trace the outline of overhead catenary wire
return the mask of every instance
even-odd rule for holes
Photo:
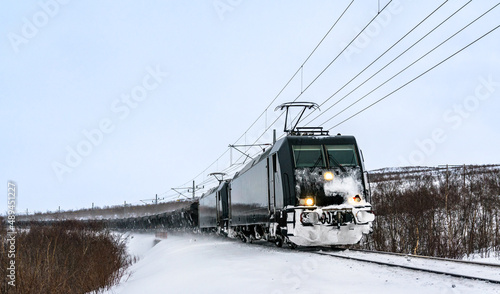
[[[258,121],[267,111],[280,96],[286,88],[287,88],[297,75],[298,73],[302,71],[304,66],[309,60],[333,29],[342,18],[350,7],[353,4],[354,0],[352,0],[349,4],[340,15],[329,29],[319,42],[307,57],[302,63],[291,77],[285,84],[271,102],[266,106],[264,110],[235,142],[235,145]]]
[[[443,43],[447,42],[447,40],[452,38],[453,37],[457,34],[464,30],[465,28],[469,26],[477,20],[496,7],[498,4],[492,8],[479,17],[475,20],[446,40]],[[281,114],[271,125],[267,127],[261,136],[257,138],[258,139],[254,142],[258,142],[258,141],[267,131],[281,116]],[[467,5],[472,1],[470,1],[464,5],[459,9],[453,14],[445,20],[445,21],[457,13]],[[435,50],[438,47],[442,45],[442,43],[432,50],[431,51]],[[422,56],[419,60],[421,59],[430,53],[429,51],[426,55]],[[458,54],[460,52],[456,52],[454,55]],[[438,9],[444,4],[444,2],[442,5],[437,8]],[[431,30],[426,36],[432,32]],[[434,31],[437,27],[433,29]],[[409,50],[408,48],[405,52]],[[407,85],[406,83],[403,87]],[[422,40],[420,38],[420,40],[418,42]],[[443,61],[443,62],[447,60],[447,59]],[[424,73],[424,74],[428,72],[428,71]],[[298,99],[296,97],[296,99],[294,101]],[[448,57],[451,58],[452,56]],[[431,68],[429,71],[432,70]],[[398,88],[396,91],[399,90]],[[331,130],[332,128],[328,129]],[[418,61],[417,59],[416,63]],[[442,63],[441,61],[440,65]],[[423,22],[425,19],[422,21]],[[441,25],[443,22],[440,24]],[[437,66],[440,64],[436,65]],[[421,76],[417,77],[418,78]],[[410,81],[411,82],[414,80]],[[476,39],[477,42],[480,38],[477,41]]]
[[[345,50],[347,50],[352,43],[367,29],[380,14],[383,11],[391,4],[392,0],[391,0],[369,21],[366,25],[344,48],[317,76],[310,82],[306,88],[301,91],[301,93],[293,100],[295,101],[302,96],[303,93],[308,90],[310,86],[315,83],[318,78],[323,75],[326,70],[328,70],[331,65],[343,54]]]
[[[351,1],[349,5],[345,9],[339,17],[330,28],[313,50],[301,65],[275,97],[258,117],[250,126],[235,142],[235,144],[242,138],[246,135],[246,134],[256,123],[267,111],[296,76],[300,72],[302,71],[304,66],[310,58],[330,33],[340,20],[343,17],[354,1]],[[292,101],[295,101],[321,76],[356,39],[377,17],[384,10],[391,4],[392,0],[391,0],[381,9],[379,9],[378,14],[373,17],[366,25],[345,47],[320,73],[305,89],[301,90],[301,94]],[[254,142],[253,144],[259,141],[262,136],[276,123],[283,114],[280,114],[264,131]],[[241,155],[237,160],[238,162],[242,157]],[[195,177],[196,178],[204,172],[202,172]],[[208,168],[203,171],[208,170],[209,166]],[[221,155],[219,158],[223,156]],[[185,183],[189,183],[189,181]]]
[[[252,145],[256,144],[267,132],[284,114],[285,113],[281,113],[281,114],[277,116],[275,120],[266,128],[265,129],[260,135],[253,143]],[[244,155],[240,155],[240,157],[235,161],[237,162],[242,159]],[[261,152],[259,150],[259,152],[257,154]]]
[[[206,168],[198,174],[193,178],[190,180],[186,182],[179,186],[184,186],[188,184],[197,178],[205,173],[206,173],[207,170],[215,164],[216,164],[218,160],[220,160],[223,156],[229,152],[229,148],[228,148],[215,160]]]
[[[442,42],[413,62],[384,82],[354,102],[337,113],[321,124],[321,125],[325,125],[325,124],[345,111],[362,100],[375,91],[409,68],[441,46],[467,28],[485,15],[490,12],[495,8],[500,5],[500,2],[485,12],[462,28]]]
[[[453,57],[469,47],[478,41],[491,33],[496,30],[500,27],[500,25],[497,25],[497,26],[472,42],[467,45],[448,57],[432,67],[416,77],[404,84],[388,94],[379,99],[378,100],[359,111],[335,125],[328,130],[330,130],[340,125],[361,113],[371,107],[390,96],[405,87],[409,84],[426,74],[437,67]],[[500,3],[496,5],[498,6]]]
[[[242,164],[240,163],[236,163],[234,164],[229,166],[219,171],[227,174],[228,178],[230,178],[236,171],[240,169]],[[208,177],[208,175],[206,175],[207,177],[202,181],[198,183],[197,182],[197,186],[203,186],[213,184],[217,186],[218,182],[215,178],[211,177]],[[180,197],[178,193],[175,193],[171,195],[170,194],[169,198],[176,198],[178,199]],[[193,181],[192,180],[183,184],[183,186],[189,184]],[[207,171],[215,162],[210,166],[209,167],[208,166],[204,172],[206,173]],[[203,171],[202,173],[198,174],[196,178],[197,178],[203,174]],[[254,154],[257,155],[262,152],[260,151],[256,153]],[[211,188],[209,187],[205,187],[205,189]],[[163,193],[167,193],[169,192],[165,192]]]
[[[403,36],[393,44],[381,54],[374,60],[353,77],[328,98],[322,102],[319,106],[322,106],[347,86],[364,72],[384,56],[390,51],[398,44],[409,35],[416,29],[433,15],[446,4],[450,0],[446,0],[422,20]],[[304,120],[314,113],[315,112],[309,112],[304,118]],[[341,99],[322,113],[323,113],[330,109],[335,105],[343,99]],[[304,125],[308,125],[320,115],[314,118]],[[466,5],[471,2],[470,0]],[[466,6],[464,5],[462,8]]]
[[[473,1],[469,1],[464,5],[462,6],[452,14],[445,19],[419,39],[406,49],[398,55],[377,71],[369,77],[362,82],[348,93],[338,100],[332,105],[312,119],[306,124],[309,124],[317,119],[326,113],[331,109],[350,95],[377,75],[398,59],[405,54],[411,49],[418,44],[433,32],[440,27],[454,16],[465,7]],[[326,102],[335,96],[339,91],[337,91],[324,101]],[[325,121],[324,124],[329,121]],[[333,117],[329,118],[332,119]]]
[[[326,33],[319,42],[302,63],[296,71],[292,76],[273,99],[266,107],[264,110],[245,131],[234,143],[235,144],[244,137],[249,130],[256,124],[263,115],[267,113],[267,111],[280,96],[286,88],[287,88],[297,75],[298,73],[302,71],[304,66],[316,51],[331,32],[337,24],[343,17],[354,2],[354,0],[352,0],[343,11]],[[210,165],[192,179],[184,183],[183,186],[191,182],[203,174],[214,164],[227,153],[230,149],[226,149],[226,151],[219,156],[217,160],[216,160]],[[277,121],[275,121],[272,125]]]
[[[202,190],[207,190],[214,186],[218,185],[219,182],[213,177],[208,177],[203,180],[203,181],[198,183],[197,186],[210,186],[208,187],[204,187],[204,189],[199,189]],[[226,167],[225,169],[221,170],[221,172],[226,173],[227,178],[232,178],[233,175],[241,168],[241,164],[237,164]],[[172,198],[177,199],[181,198],[180,197],[179,193],[175,193],[164,197],[164,199],[168,200],[172,200]],[[252,155],[252,156],[256,156],[262,152],[260,151],[253,154]],[[168,192],[164,192],[165,195]]]
[[[414,64],[434,50],[462,31],[489,12],[497,6],[500,4],[497,4],[486,12],[463,28],[436,47],[420,58],[403,70],[403,71]],[[469,2],[462,6],[451,15],[442,22],[436,27],[415,43],[409,48],[405,50],[402,54],[399,55],[396,59],[400,56],[406,52],[431,33],[445,22],[456,14],[471,2],[470,0]],[[272,125],[272,124],[267,128],[266,128],[262,135],[254,142],[257,142],[263,136]],[[442,4],[434,11],[431,14],[444,5],[447,2],[445,2]],[[386,83],[393,78],[392,76],[392,78],[382,84],[381,86]],[[372,91],[370,93],[374,91],[380,87],[380,86],[378,87]],[[399,73],[395,75],[397,75],[401,73],[400,71]],[[322,112],[323,115],[326,112]],[[296,101],[298,97],[294,100],[295,101]],[[327,122],[324,123],[320,125],[323,125]],[[429,16],[425,18],[427,19]],[[426,20],[424,18],[424,20],[422,22]],[[384,68],[388,66],[386,64],[386,66]],[[275,120],[274,124],[277,120]],[[331,130],[332,128],[328,129]]]
[[[383,11],[391,4],[392,0],[391,0],[381,9],[379,9],[377,14],[367,23],[363,29],[359,31],[357,35],[353,38],[329,64],[311,81],[305,89],[302,89],[302,84],[301,87],[301,91],[299,95],[293,100],[294,102],[298,100],[302,95],[305,91],[306,91],[327,71],[330,67],[350,46],[373,22],[380,14]],[[291,123],[297,119],[298,115],[293,119],[289,121],[291,122]]]
[[[377,17],[380,13],[381,12],[389,6],[392,1],[393,0],[390,0],[381,10],[380,9],[378,14],[373,17],[357,35],[353,38],[337,56],[321,71],[305,89],[301,90],[301,93],[293,100],[294,102],[298,100],[301,96],[312,84],[316,82],[316,81],[342,54],[359,36],[362,32],[366,30],[369,26]],[[258,142],[263,135],[272,127],[283,114],[283,112],[277,119],[263,131],[263,132],[254,142],[254,144]],[[293,119],[292,118],[291,123],[297,119],[298,115]]]
[[[268,127],[267,122],[267,112],[269,108],[277,99],[289,85],[299,72],[303,74],[304,65],[314,53],[325,39],[338,21],[344,14],[354,1],[352,1],[339,18],[302,64],[292,76],[285,85],[274,98],[265,109],[250,126],[235,142],[235,144],[245,136],[251,128],[255,126],[255,125],[263,115],[266,115],[266,127],[264,131],[254,142],[258,142],[275,123],[282,117],[283,113],[276,118]],[[350,119],[355,116],[379,102],[398,91],[402,88],[406,86],[454,56],[460,52],[498,28],[498,26],[492,30],[447,58],[413,79],[377,101],[346,119],[328,130],[330,130]],[[309,84],[304,90],[301,85],[301,93],[292,101],[295,101],[332,65],[335,60],[334,60]],[[197,175],[194,179],[195,179],[202,175],[223,157],[229,150],[228,148],[224,153],[208,167]],[[206,178],[200,184],[212,183],[216,179]],[[235,166],[231,165],[224,169],[233,171],[239,168],[241,166]],[[327,101],[338,93],[342,88],[329,98],[320,105],[324,105]],[[363,72],[360,72],[348,83],[357,78]],[[379,8],[379,13],[385,9],[392,1],[392,0],[381,10]],[[384,54],[396,45],[401,39],[390,47]],[[417,62],[431,52],[428,53],[410,65],[410,66]],[[427,19],[431,15],[429,15],[416,26],[418,26]],[[447,2],[447,0],[438,7],[433,13]],[[470,0],[469,2],[460,8],[461,9],[471,2]],[[368,66],[376,62],[380,57],[379,57]],[[410,30],[403,38],[412,32]],[[361,32],[369,26],[369,23]],[[236,161],[236,162],[240,161],[242,156]],[[383,84],[372,91],[372,92],[379,88]],[[500,4],[497,4],[496,6],[490,9],[491,10]],[[355,101],[351,106],[357,103]],[[327,109],[327,111],[332,108],[331,107]],[[311,122],[317,118],[316,116]],[[383,83],[386,84],[389,80]],[[187,181],[186,184],[190,182],[192,181]],[[456,36],[460,31],[455,34]],[[353,41],[358,37],[356,36]],[[406,53],[410,48],[405,51]],[[343,113],[347,108],[342,111]],[[352,43],[352,41],[347,46]],[[387,64],[384,68],[388,66]],[[280,138],[284,136],[283,134]]]

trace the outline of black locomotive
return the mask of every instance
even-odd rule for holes
[[[199,201],[199,229],[204,230],[214,230],[232,237],[239,237],[246,241],[264,239],[280,245],[286,242],[292,245],[311,246],[325,246],[354,244],[360,241],[362,235],[370,232],[374,215],[371,210],[369,188],[362,155],[353,136],[323,136],[289,135],[276,142],[272,147],[250,162],[230,180],[221,181],[219,186],[204,194]]]
[[[186,229],[200,231],[213,231],[246,241],[263,240],[274,242],[280,246],[285,243],[295,246],[326,246],[355,244],[360,241],[363,235],[370,233],[374,216],[370,202],[370,195],[367,176],[364,166],[362,154],[353,136],[330,136],[320,128],[301,128],[296,125],[289,130],[285,129],[289,135],[275,142],[272,146],[251,161],[230,180],[221,180],[218,186],[203,194],[200,198],[182,202],[174,202],[155,205],[114,209],[110,211],[92,211],[91,215],[85,212],[66,213],[62,216],[53,214],[27,216],[19,221],[28,224],[32,221],[52,222],[56,219],[95,219],[99,213],[98,219],[104,220],[110,228],[127,229]],[[286,107],[288,116],[288,107],[297,106],[306,108],[317,107],[316,103],[284,103],[281,108]]]

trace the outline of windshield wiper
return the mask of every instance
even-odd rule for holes
[[[318,167],[319,164],[322,160],[322,156],[319,156],[315,163],[314,164],[311,168],[312,169]]]
[[[346,170],[333,156],[329,154],[329,156],[328,154],[329,160],[333,161],[333,163],[337,166],[344,172],[346,172]]]

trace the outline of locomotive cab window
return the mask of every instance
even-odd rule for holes
[[[295,168],[312,167],[326,167],[322,145],[296,145],[292,146],[295,163]]]
[[[354,167],[359,165],[357,156],[356,154],[354,145],[327,145],[326,147],[328,155],[329,163],[330,166],[333,167],[343,166]]]

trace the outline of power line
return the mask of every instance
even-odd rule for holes
[[[315,47],[296,71],[274,98],[257,118],[247,129],[235,142],[234,145],[241,139],[245,136],[245,135],[259,120],[267,111],[279,97],[283,92],[289,85],[296,76],[303,68],[307,62],[316,51],[333,29],[342,18],[354,2],[354,0],[352,0],[337,19],[320,41]],[[227,153],[229,149],[227,149],[221,156],[210,165],[192,179],[182,185],[185,185],[198,177],[204,173],[214,164]],[[266,130],[270,128],[268,127]],[[261,135],[259,138],[263,136]]]
[[[240,140],[257,122],[266,112],[289,85],[296,76],[303,68],[306,63],[315,52],[330,33],[351,6],[354,0],[352,0],[349,4],[344,10],[320,41],[304,61],[292,76],[273,99],[264,110],[243,134],[236,140],[234,144]]]
[[[498,3],[498,4],[491,8],[468,24],[452,35],[435,47],[419,58],[406,67],[378,86],[357,100],[324,122],[322,125],[326,124],[327,122],[336,117],[360,101],[365,98],[370,94],[381,87],[406,70],[438,48],[464,30],[471,25],[498,6],[500,3]]]
[[[296,76],[303,68],[306,63],[330,33],[351,6],[355,0],[352,0],[339,17],[334,23],[316,46],[301,65],[275,97],[264,110],[250,126],[235,142],[235,143],[245,136],[245,135],[256,123],[267,111]],[[347,45],[329,64],[301,93],[301,94],[293,100],[296,101],[304,91],[305,91],[325,72],[352,43],[377,17],[380,13],[387,8],[392,1],[391,0],[380,10],[379,8],[378,14],[369,21],[368,23]],[[254,142],[254,144],[276,123],[283,114],[279,115],[264,131]],[[195,178],[207,171],[210,166],[195,177]],[[219,157],[220,159],[227,151],[224,154]],[[242,158],[240,157],[237,161]],[[190,181],[186,182],[189,183]]]
[[[319,77],[325,73],[328,69],[343,53],[352,44],[372,23],[380,14],[380,13],[388,7],[392,1],[393,0],[390,0],[382,9],[381,11],[379,8],[378,14],[375,15],[366,25],[344,48],[323,70],[313,79],[305,89],[301,89],[301,93],[292,101],[294,102],[299,98],[300,98],[303,93],[313,84],[314,84]],[[291,122],[295,121],[298,117],[298,115],[293,119],[292,118]],[[306,117],[309,116],[308,114]]]
[[[387,8],[392,1],[393,0],[391,0],[381,9],[377,15],[373,17],[361,31],[353,38],[337,56],[328,64],[312,82],[292,101],[295,102],[302,94],[304,92],[326,71],[338,58],[356,39],[378,16],[383,10]],[[282,112],[264,131],[254,142],[253,144],[254,144],[259,141],[259,139],[280,119],[283,114]],[[296,120],[298,116],[291,120],[291,123]]]
[[[267,121],[267,111],[288,86],[298,73],[302,71],[304,66],[349,8],[354,1],[353,0],[347,7],[334,24],[328,31],[318,44],[284,86],[264,110],[243,134],[236,140],[235,144],[245,136],[248,132],[265,113]],[[427,73],[481,39],[500,27],[498,26],[492,30],[461,49],[415,78],[411,80],[387,95],[329,129],[330,130],[350,119],[406,86]],[[363,97],[352,104],[325,122],[326,123],[382,86],[423,58],[437,48],[449,40],[500,4],[499,3],[462,29],[453,35],[436,47],[421,57],[401,71]],[[348,84],[350,83],[369,67],[377,61],[385,54],[394,47],[404,38],[410,34],[413,30],[426,20],[446,3],[447,0],[435,10],[401,38],[374,61],[354,77],[350,81],[321,104],[323,105],[334,96]],[[373,18],[349,44],[342,51],[335,59],[331,61],[311,83],[293,100],[295,101],[319,78],[366,28],[375,20],[378,15]],[[435,30],[471,2],[471,0],[414,44],[397,57],[398,58]],[[204,173],[224,156],[230,150],[228,149],[204,170],[195,176],[194,180]],[[258,142],[267,131],[282,117],[283,112],[273,121],[255,141]],[[233,171],[241,167],[235,164],[225,168],[224,170],[231,170]],[[214,179],[205,179],[201,183],[211,183]],[[392,0],[379,11],[379,15],[392,1]],[[355,90],[365,83],[374,76],[373,74],[369,79],[365,81],[355,89]],[[389,63],[376,73],[377,74],[388,66]],[[328,108],[327,111],[339,102],[340,100]],[[318,118],[321,114],[311,120],[311,122]],[[243,157],[241,156],[235,161],[237,162]],[[353,90],[348,95],[355,91]],[[348,96],[346,95],[341,100]],[[394,58],[391,63],[395,60]]]
[[[353,38],[337,56],[319,73],[300,94],[296,97],[294,101],[296,101],[311,85],[315,83],[318,78],[338,59],[349,46],[358,38],[360,34],[364,32],[369,25],[371,25],[374,20],[379,16],[381,12],[387,8],[392,1],[393,0],[391,0],[379,11],[377,15],[375,15],[359,33]]]
[[[354,80],[369,68],[381,58],[398,44],[429,18],[436,12],[446,4],[449,1],[447,0],[444,2],[416,25],[402,37],[373,61],[363,69],[340,88],[333,94],[319,105],[320,107],[322,106],[342,90]],[[339,102],[347,96],[344,97],[331,106],[326,110],[323,113],[329,110]],[[318,115],[306,124],[307,125],[319,117],[321,115]],[[311,112],[305,116],[304,120],[314,113],[315,112]]]
[[[388,97],[406,86],[432,70],[453,57],[459,53],[475,43],[484,37],[496,30],[500,27],[500,25],[497,25],[497,26],[485,34],[480,37],[459,50],[445,59],[440,62],[421,74],[401,86],[395,90],[366,107],[335,125],[328,130],[330,130],[342,124],[352,118],[371,107]],[[495,7],[499,5],[500,3],[495,6]]]
[[[308,122],[310,123],[318,118],[323,115],[358,89],[369,81],[378,74],[385,69],[395,61],[408,52],[408,51],[419,43],[437,29],[454,16],[466,6],[472,2],[469,1],[440,23],[418,40],[393,59],[380,69],[358,85],[352,90],[326,109],[326,110],[319,114],[310,121]],[[326,123],[332,119],[340,113],[339,113],[325,121],[322,125]],[[330,96],[326,101],[330,100],[335,95],[339,92],[337,92]],[[374,92],[378,87],[373,90]],[[390,79],[385,82],[387,83]],[[433,50],[437,48],[436,46]],[[382,83],[379,87],[383,85]]]
[[[198,174],[195,177],[181,185],[182,186],[184,186],[188,184],[197,178],[201,175],[205,173],[206,173],[207,170],[215,164],[217,163],[217,161],[221,159],[229,150],[229,148],[227,148],[226,151],[225,151],[214,161],[206,168]]]

